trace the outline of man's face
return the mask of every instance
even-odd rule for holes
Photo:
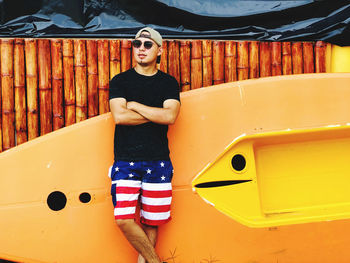
[[[161,47],[158,46],[152,39],[145,37],[140,37],[135,40],[139,40],[142,43],[140,47],[133,47],[133,52],[134,58],[138,64],[144,65],[148,65],[154,63],[157,59],[158,56],[161,55]],[[149,43],[146,43],[146,48],[145,46],[145,42],[149,42],[153,43],[151,48],[147,48],[147,47]]]

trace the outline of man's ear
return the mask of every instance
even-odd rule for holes
[[[161,55],[163,51],[162,47],[163,46],[159,47],[158,51],[157,56],[160,56]]]

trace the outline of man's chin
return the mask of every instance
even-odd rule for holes
[[[138,61],[139,65],[143,66],[147,66],[151,64],[148,62],[146,62],[142,60],[139,62]]]

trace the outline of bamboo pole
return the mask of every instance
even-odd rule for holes
[[[98,88],[99,100],[99,114],[101,114],[109,112],[109,44],[108,40],[98,40],[98,74],[99,84]]]
[[[299,74],[303,73],[303,56],[302,43],[300,42],[295,42],[293,43],[292,44],[292,60],[293,74]]]
[[[237,51],[236,42],[232,41],[226,41],[225,44],[225,82],[229,82],[236,81],[237,79]]]
[[[14,39],[1,39],[1,76],[2,98],[2,120],[3,150],[9,149],[15,145],[15,138],[14,115],[14,99],[13,76],[13,60],[14,50],[13,45]]]
[[[16,39],[14,49],[14,76],[15,98],[15,122],[16,130],[17,146],[27,141],[27,125],[26,110],[25,87],[25,74],[24,51],[24,39]]]
[[[203,40],[202,43],[203,61],[202,59],[203,65],[203,82],[202,86],[205,87],[213,85],[213,50],[212,45],[213,47],[213,42],[210,40]]]
[[[50,44],[50,40],[44,39],[38,39],[38,68],[39,94],[40,116],[40,131],[42,135],[46,134],[52,131],[52,97],[51,74],[51,59]]]
[[[131,48],[131,67],[134,68],[135,68],[135,67],[137,63],[134,55],[134,50],[135,52],[134,48]]]
[[[120,40],[110,40],[110,79],[114,78],[113,77],[121,72],[121,65],[120,44]]]
[[[88,83],[88,117],[90,118],[98,115],[98,73],[97,52],[97,41],[95,40],[87,40],[86,44],[87,48],[87,61]]]
[[[313,73],[315,72],[314,67],[314,54],[313,43],[309,42],[304,42],[302,43],[303,51],[304,73]]]
[[[238,76],[238,80],[244,80],[248,79],[249,69],[249,61],[248,42],[246,41],[241,41],[243,42],[238,42],[237,47],[237,66]]]
[[[326,66],[325,64],[326,72],[328,73],[332,72],[332,55],[333,44],[329,43],[325,43],[325,60]]]
[[[121,43],[121,72],[123,72],[131,68],[131,41],[129,40],[122,40]]]
[[[76,123],[87,119],[87,87],[86,78],[87,80],[86,71],[86,49],[85,40],[74,40],[74,58],[75,76],[76,98]]]
[[[65,126],[68,126],[74,124],[76,119],[75,100],[74,74],[73,49],[73,41],[69,39],[63,39],[63,68],[64,84],[65,118]]]
[[[225,79],[224,74],[224,62],[225,42],[223,41],[213,41],[213,81],[214,85],[224,83]]]
[[[281,57],[282,51],[281,46],[281,42],[272,42],[271,45],[271,58],[272,68],[271,70],[272,76],[277,76],[282,74],[282,55]]]
[[[179,52],[180,52],[179,46],[179,42],[177,40],[173,40],[168,42],[168,73],[174,77],[175,77],[179,84],[180,84],[180,56]]]
[[[200,40],[195,40],[192,42],[191,57],[191,89],[196,89],[202,87],[202,41]]]
[[[315,72],[318,73],[322,73],[326,72],[326,49],[327,45],[325,42],[321,41],[317,41],[315,45]]]
[[[284,75],[288,75],[292,74],[292,60],[291,53],[292,55],[291,48],[291,43],[289,42],[282,42],[282,74]]]
[[[52,68],[52,98],[53,120],[53,131],[64,127],[64,118],[63,95],[63,73],[62,50],[62,40],[52,39],[51,42],[51,46]]]
[[[159,63],[158,68],[162,71],[166,73],[168,72],[168,42],[164,40],[163,39],[162,47],[162,51],[160,65]]]
[[[37,87],[38,89],[37,64],[37,43],[35,39],[25,39],[25,50],[26,72],[27,99],[27,116],[28,136],[28,140],[31,140],[39,136],[38,109],[38,94]]]
[[[191,42],[189,41],[180,41],[180,62],[181,60],[180,66],[181,76],[180,74],[181,81],[180,90],[183,91],[187,91],[191,89],[191,69],[190,65],[191,61],[190,55],[191,57],[191,48],[190,46]]]
[[[270,42],[261,42],[260,45],[260,77],[266,77],[271,76],[271,57]]]
[[[249,41],[249,78],[251,79],[255,78],[259,78],[260,73],[259,67],[260,63],[259,54],[259,42],[255,41],[251,41],[250,43]]]

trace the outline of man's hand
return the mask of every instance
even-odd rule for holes
[[[127,106],[126,104],[127,109],[131,110],[136,111],[135,108],[136,108],[138,103],[134,101],[127,102]]]

